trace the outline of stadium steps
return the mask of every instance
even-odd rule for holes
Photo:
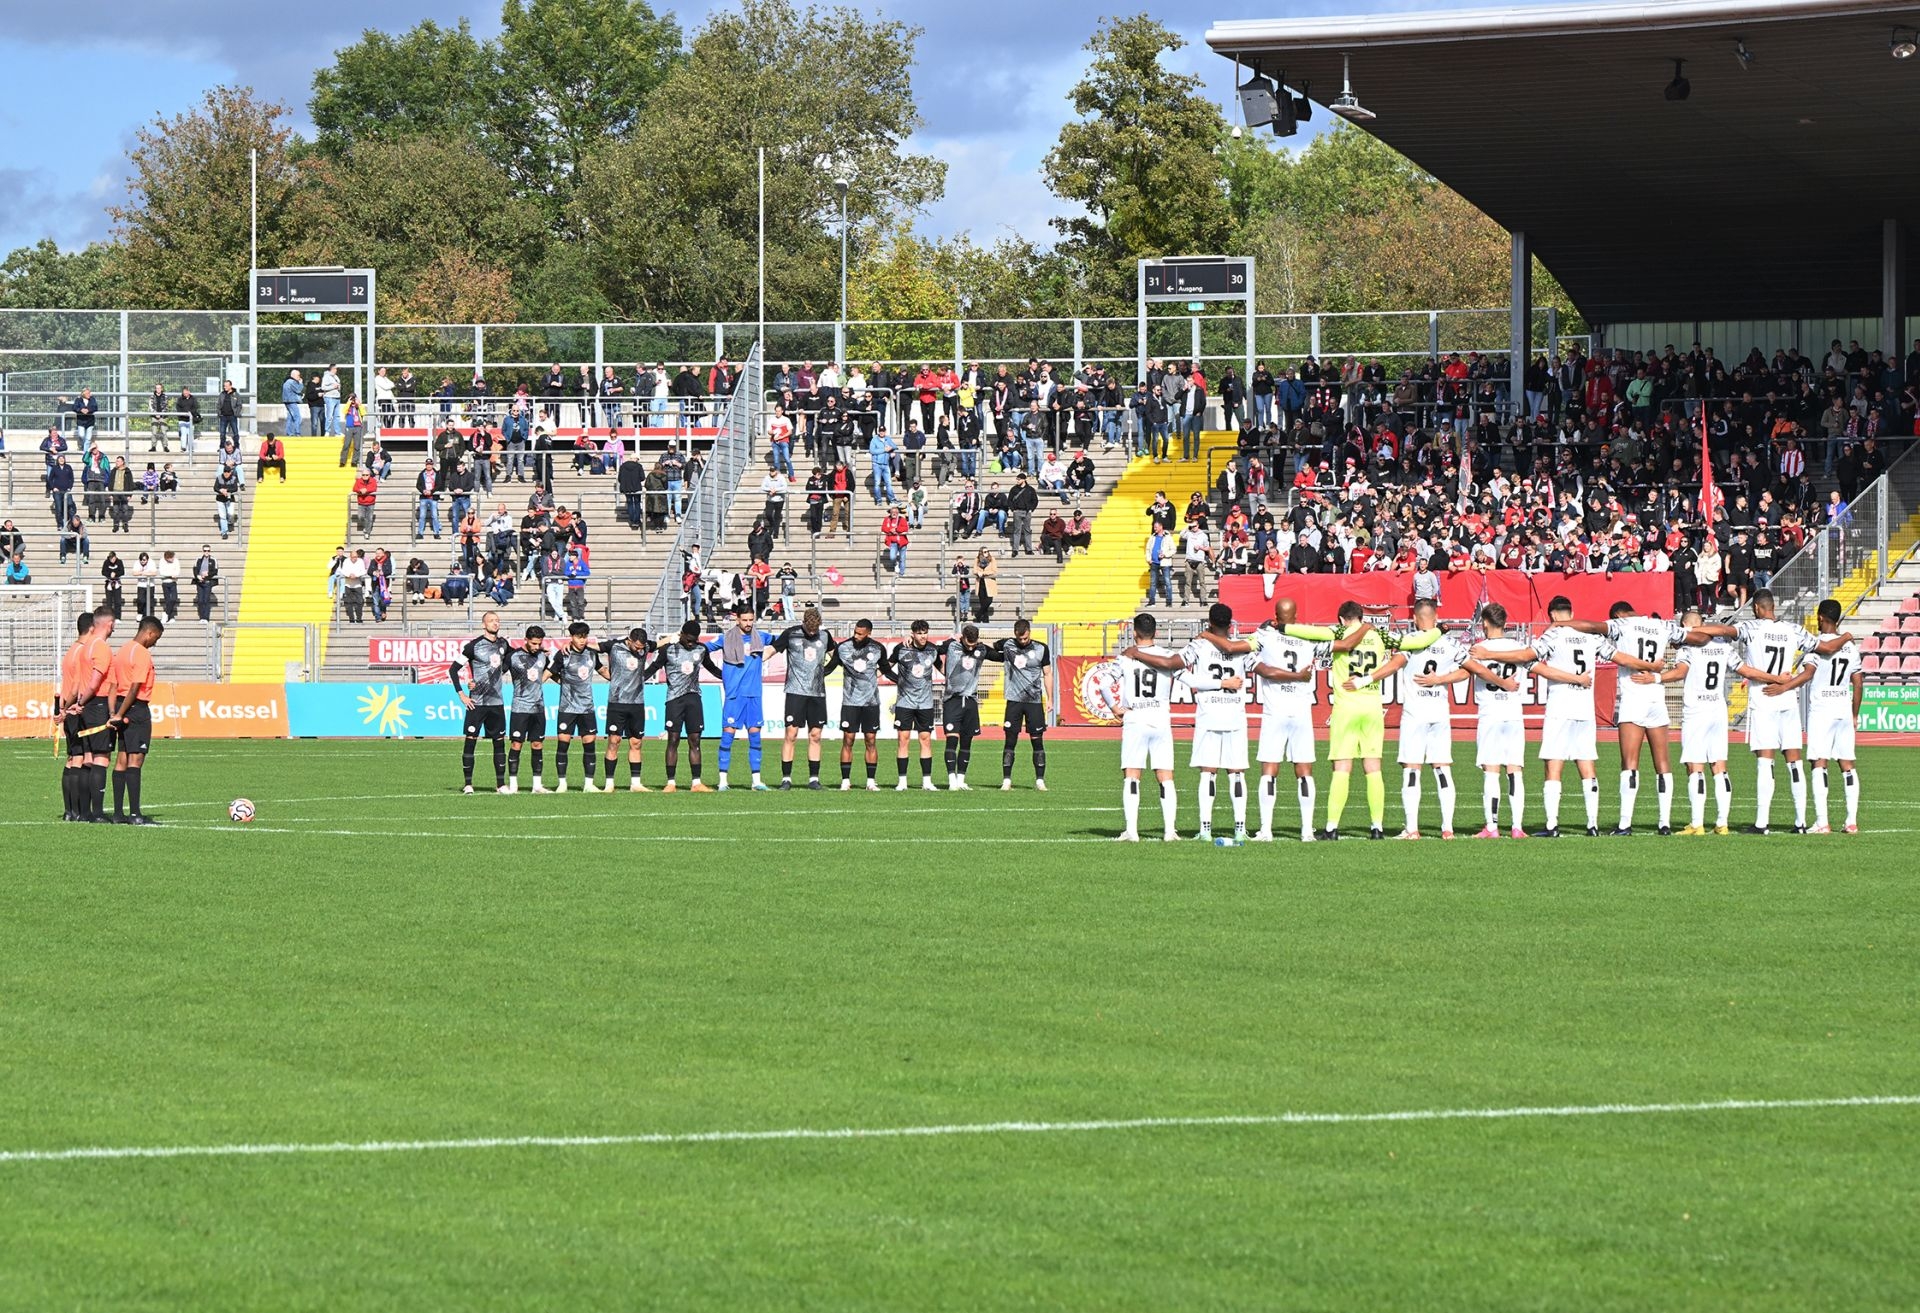
[[[241,625],[315,624],[320,658],[324,662],[329,614],[325,572],[333,549],[343,541],[342,531],[354,470],[338,466],[338,442],[327,438],[292,439],[285,444],[288,470],[286,483],[273,476],[253,492],[253,532],[249,535],[236,618]],[[305,659],[303,636],[295,629],[241,629],[235,637],[229,676],[234,682],[280,682],[286,678],[287,663]]]
[[[1143,459],[1132,460],[1092,524],[1092,551],[1072,559],[1038,607],[1035,623],[1063,625],[1065,655],[1101,655],[1104,622],[1129,618],[1141,609],[1146,590],[1145,546],[1148,536],[1148,510],[1161,490],[1180,509],[1196,490],[1212,498],[1207,459],[1211,450],[1235,451],[1238,435],[1229,431],[1204,432],[1198,461],[1155,464]],[[1172,610],[1178,616],[1203,614],[1204,608],[1197,600]]]
[[[181,600],[176,623],[153,653],[157,673],[163,678],[190,680],[218,679],[222,668],[213,638],[199,634],[188,575],[202,545],[211,546],[223,570],[222,599],[214,615],[228,615],[238,600],[240,577],[254,513],[255,490],[251,460],[242,465],[243,490],[231,538],[223,542],[218,536],[211,491],[218,466],[213,445],[203,439],[191,466],[180,451],[152,454],[157,467],[171,461],[181,482],[178,493],[142,506],[139,492],[133,495],[134,516],[128,533],[112,533],[110,519],[87,520],[91,549],[90,562],[84,566],[72,554],[64,567],[59,564],[59,542],[42,482],[44,459],[37,450],[3,453],[10,481],[0,479],[0,520],[12,519],[25,540],[25,557],[36,585],[76,583],[92,586],[96,602],[102,599],[100,567],[109,551],[118,552],[128,571],[123,583],[125,607],[121,633],[128,633],[127,621],[137,616],[133,568],[143,550],[157,563],[167,549],[174,551],[181,571]],[[113,438],[105,442],[109,455],[126,454],[137,476],[144,471],[148,456],[139,437],[129,449]],[[84,520],[87,516],[85,493],[77,493]]]

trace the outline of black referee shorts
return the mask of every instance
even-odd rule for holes
[[[952,735],[979,736],[980,728],[978,701],[972,696],[945,698],[943,706],[943,722],[946,733]]]
[[[129,754],[146,754],[150,749],[152,734],[152,723],[149,702],[135,700],[128,709],[126,722],[119,727],[115,735],[118,751]]]
[[[75,712],[62,717],[62,728],[65,740],[66,754],[69,758],[84,756],[91,750],[87,745],[90,739],[82,734],[85,727],[81,713]]]
[[[510,720],[510,736],[513,742],[539,741],[544,739],[546,728],[546,715],[544,710],[531,712],[513,711]]]
[[[645,731],[645,709],[643,703],[609,703],[607,710],[607,735],[613,738],[643,738]]]
[[[1003,728],[1012,733],[1024,728],[1028,735],[1040,734],[1046,727],[1043,703],[1031,701],[1016,701],[1006,703]]]
[[[876,703],[862,706],[848,706],[843,703],[839,725],[842,734],[877,734],[880,728],[880,706]]]
[[[824,696],[787,695],[785,699],[784,724],[789,727],[821,728],[827,724],[827,703]]]
[[[506,730],[506,710],[504,705],[476,705],[466,710],[463,729],[464,736],[470,738],[485,737],[492,740],[502,737]]]

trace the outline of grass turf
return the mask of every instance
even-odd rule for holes
[[[1920,814],[1920,755],[1868,750],[1862,836],[1252,846],[1119,845],[1113,744],[1055,744],[1049,793],[999,793],[458,796],[457,744],[159,744],[146,778],[154,831],[43,824],[59,797],[45,748],[0,746],[12,786],[0,806],[13,857],[0,909],[0,1150],[724,1130],[1920,1094],[1920,901],[1911,854]],[[1920,1108],[1906,1106],[1637,1116],[204,1159],[0,1163],[0,1305],[22,1308],[823,1307],[1895,1309],[1920,1303]],[[1751,767],[1737,751],[1735,824],[1751,819]],[[252,827],[226,823],[224,801],[244,792],[261,810]],[[997,783],[997,746],[985,740],[971,777]],[[1182,827],[1195,823],[1192,772],[1180,771]],[[1465,770],[1460,824],[1478,812],[1478,780]],[[1345,829],[1364,828],[1365,794],[1356,787]]]

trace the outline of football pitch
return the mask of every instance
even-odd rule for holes
[[[458,743],[157,743],[144,789],[157,829],[60,825],[57,766],[45,745],[6,744],[0,827],[10,851],[0,915],[0,1307],[238,1309],[919,1308],[1914,1309],[1920,1287],[1920,752],[1866,749],[1861,835],[1794,838],[1783,770],[1770,837],[1655,838],[1649,771],[1635,838],[1368,843],[1358,786],[1338,845],[1118,845],[1117,744],[1050,744],[1050,792],[1035,792],[1023,744],[1013,793],[998,793],[998,739],[977,744],[969,794],[894,793],[891,744],[882,743],[882,794],[838,792],[837,744],[825,793],[627,794],[460,796]],[[1734,824],[1752,820],[1752,761],[1736,747]],[[1462,769],[1459,830],[1478,828],[1479,779]],[[1180,825],[1195,830],[1194,774],[1180,770]],[[238,794],[259,807],[251,826],[225,819]],[[1388,767],[1388,829],[1400,828],[1398,778]],[[1614,818],[1613,769],[1602,761],[1604,825]],[[1579,792],[1569,788],[1562,829],[1581,826]],[[1539,768],[1531,767],[1528,824],[1539,825]],[[1439,830],[1431,777],[1424,830]],[[1298,819],[1283,791],[1276,828]]]

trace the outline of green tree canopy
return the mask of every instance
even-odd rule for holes
[[[336,52],[333,63],[315,72],[309,111],[317,131],[316,146],[328,155],[341,156],[362,140],[391,138],[413,134],[436,134],[456,140],[477,140],[487,115],[491,51],[473,36],[464,18],[454,28],[444,28],[427,19],[397,37],[369,28],[358,43]]]

